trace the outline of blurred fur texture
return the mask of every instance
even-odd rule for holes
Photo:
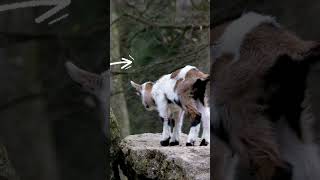
[[[318,127],[319,122],[315,117],[310,101],[312,96],[309,90],[309,75],[313,64],[319,60],[320,45],[316,42],[303,40],[279,25],[274,18],[251,12],[233,21],[222,24],[211,29],[211,56],[212,60],[211,73],[212,82],[211,84],[212,108],[215,112],[212,118],[212,131],[217,140],[213,142],[215,148],[213,169],[215,180],[251,179],[266,180],[311,180],[320,179],[320,167],[319,146],[316,142],[316,131],[313,127]]]
[[[101,121],[102,125],[101,128],[106,138],[108,138],[109,126],[109,105],[108,99],[109,94],[108,94],[110,86],[109,80],[110,76],[109,69],[100,74],[89,72],[78,67],[72,63],[70,62],[66,62],[65,65],[66,68],[68,73],[74,82],[78,83],[85,91],[93,95],[97,98],[97,100],[99,103],[99,107],[101,111]]]

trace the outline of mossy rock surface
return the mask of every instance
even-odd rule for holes
[[[112,180],[116,180],[120,179],[118,169],[119,163],[120,156],[119,158],[120,152],[119,144],[120,142],[120,131],[119,127],[118,122],[111,108],[110,111],[110,150],[109,148],[110,156],[110,168],[112,169],[109,175],[109,179]]]

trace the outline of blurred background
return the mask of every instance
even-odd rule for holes
[[[104,179],[106,149],[104,143],[100,125],[97,115],[96,100],[90,95],[81,90],[69,77],[64,66],[65,61],[71,61],[81,68],[94,72],[99,73],[105,70],[108,64],[107,34],[108,18],[108,1],[100,1],[71,0],[71,4],[44,22],[38,24],[33,20],[54,7],[47,6],[19,9],[12,11],[0,12],[0,79],[1,83],[0,90],[0,180],[18,179],[29,180],[73,180]],[[47,23],[67,13],[69,16],[53,24]],[[13,3],[13,0],[1,0],[0,5]]]
[[[130,80],[141,84],[147,81],[155,81],[165,74],[168,74],[187,65],[194,65],[204,72],[209,73],[209,18],[210,1],[206,0],[116,0],[111,2],[111,20],[110,24],[111,36],[110,48],[111,62],[120,61],[122,57],[129,58],[130,54],[134,59],[132,67],[126,70],[121,70],[119,66],[111,66],[112,81],[111,96],[110,104],[119,123],[122,137],[132,134],[145,133],[158,133],[162,132],[162,123],[156,111],[150,112],[146,111],[142,105],[140,97],[137,96],[134,89],[130,86]],[[185,120],[184,127],[190,127],[190,121]]]

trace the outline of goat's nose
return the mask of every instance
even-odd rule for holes
[[[146,108],[149,108],[148,104],[147,106],[146,104]]]

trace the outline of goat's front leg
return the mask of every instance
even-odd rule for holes
[[[160,142],[161,146],[167,146],[169,145],[171,129],[170,127],[169,116],[170,118],[170,113],[168,109],[167,103],[164,101],[159,102],[161,103],[157,103],[158,107],[159,115],[163,123],[163,125],[162,138]]]
[[[160,142],[161,146],[167,146],[169,145],[170,135],[171,129],[169,124],[169,120],[166,116],[165,118],[161,118],[163,122],[162,140]]]
[[[194,144],[199,135],[201,119],[201,112],[198,111],[196,102],[187,95],[181,97],[181,102],[183,106],[183,108],[190,117],[191,119],[191,125],[188,137],[186,144],[186,146],[194,146]]]
[[[171,136],[170,142],[170,146],[172,146],[179,145],[181,130],[183,122],[184,117],[184,113],[186,113],[182,110],[180,110],[179,113],[178,117],[174,120],[175,119],[172,119],[170,124],[173,129],[172,138]]]
[[[193,118],[192,117],[192,121],[188,137],[187,141],[186,146],[194,146],[194,144],[199,135],[200,128],[201,116],[202,115],[198,114]]]
[[[210,111],[209,107],[207,107],[200,102],[198,101],[197,109],[201,112],[201,120],[203,128],[202,136],[202,140],[200,144],[200,146],[207,146],[210,142]]]

